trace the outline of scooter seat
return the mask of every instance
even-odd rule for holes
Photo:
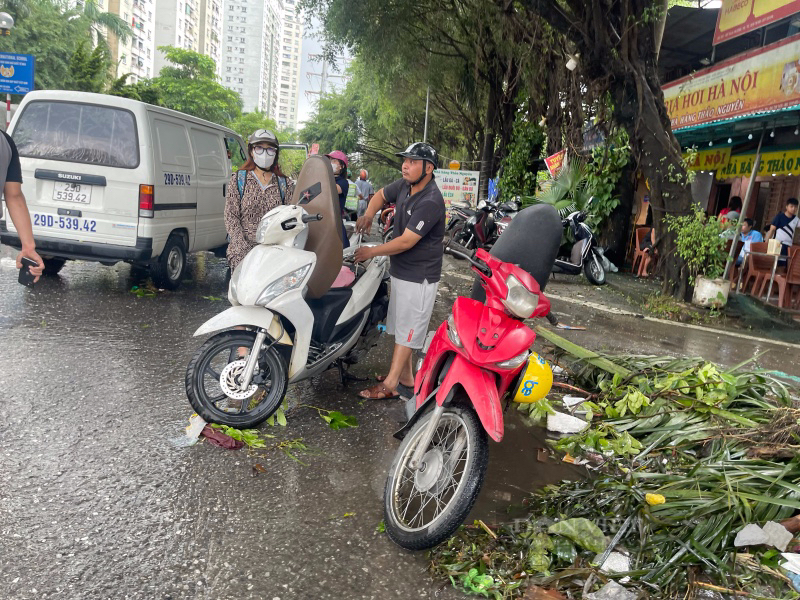
[[[356,279],[355,273],[347,266],[343,265],[341,268],[339,273],[331,286],[332,289],[337,288],[348,288],[353,285]]]

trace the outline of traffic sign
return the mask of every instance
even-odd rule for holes
[[[0,93],[26,94],[34,89],[34,55],[18,54],[0,53]]]

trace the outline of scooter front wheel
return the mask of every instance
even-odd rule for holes
[[[584,273],[589,282],[598,286],[606,284],[606,273],[601,261],[597,254],[593,250],[586,258],[584,262]]]
[[[241,390],[239,381],[256,339],[256,334],[250,331],[236,330],[223,332],[210,337],[196,352],[187,369],[185,385],[188,398],[196,413],[208,422],[222,424],[240,429],[255,427],[275,413],[282,403],[287,388],[288,373],[285,361],[275,347],[271,346],[267,350],[259,349],[258,362],[253,374],[253,383],[245,390]],[[246,356],[240,355],[246,349]]]
[[[445,410],[417,468],[413,468],[410,463],[433,413],[429,412],[419,419],[404,439],[391,466],[384,493],[384,512],[386,532],[395,543],[406,549],[419,550],[430,548],[446,540],[457,530],[469,513],[481,489],[488,463],[488,437],[474,411],[470,408],[450,407]]]

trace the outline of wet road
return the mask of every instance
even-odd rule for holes
[[[188,448],[179,444],[190,412],[183,385],[186,364],[199,344],[190,334],[198,325],[227,306],[223,263],[206,254],[193,257],[190,279],[181,290],[140,298],[129,290],[144,282],[132,276],[129,266],[104,267],[93,263],[68,263],[60,277],[41,281],[32,292],[18,285],[9,249],[0,250],[0,463],[0,599],[55,598],[282,598],[457,598],[463,596],[427,576],[425,555],[403,552],[375,530],[382,518],[382,492],[387,468],[398,444],[391,436],[402,418],[399,402],[364,403],[340,388],[334,371],[289,389],[292,403],[309,403],[358,417],[358,428],[330,431],[312,408],[292,410],[287,428],[263,428],[279,441],[302,439],[314,452],[298,455],[306,467],[276,451],[226,451],[204,443]],[[565,321],[589,325],[591,331],[564,334],[589,347],[642,352],[700,354],[729,365],[752,355],[761,347],[744,340],[596,312],[558,299],[553,305]],[[512,415],[503,444],[491,446],[490,472],[474,516],[492,522],[503,518],[503,509],[536,486],[576,473],[563,465],[538,462],[535,449],[546,445],[540,431],[527,429]],[[469,283],[463,263],[448,263],[434,320],[440,323],[454,294],[466,292]],[[366,364],[357,366],[356,374],[372,375],[388,365],[391,340],[383,339]],[[799,375],[784,346],[761,362]],[[551,288],[554,293],[570,293],[563,285]],[[256,475],[256,462],[267,471]]]

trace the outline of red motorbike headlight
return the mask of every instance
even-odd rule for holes
[[[509,275],[506,281],[508,291],[506,299],[502,301],[504,306],[514,315],[520,318],[528,318],[534,313],[539,301],[539,295],[530,292],[514,275]]]
[[[453,315],[451,314],[447,320],[447,330],[448,336],[451,342],[458,348],[462,348],[463,344],[456,330]]]

